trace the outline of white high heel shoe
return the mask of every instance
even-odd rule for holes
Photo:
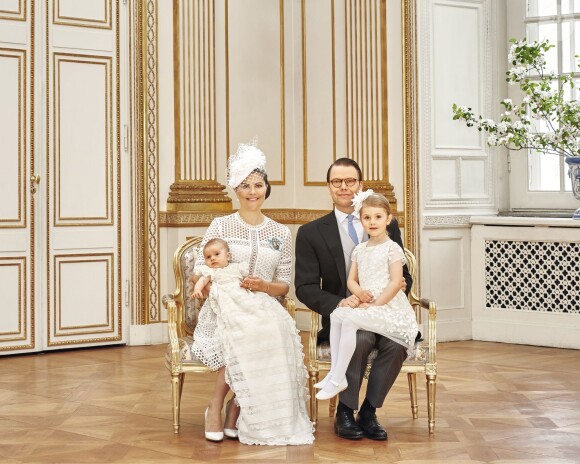
[[[237,429],[229,428],[224,428],[224,435],[229,438],[235,439],[238,438],[238,431]],[[225,407],[225,411],[226,411],[225,415],[227,421],[227,413],[230,403],[230,402],[234,401],[232,397],[227,403]]]
[[[330,389],[326,390],[325,389],[321,390],[315,395],[317,399],[322,400],[326,400],[331,398],[335,396],[342,391],[346,389],[348,385],[346,377],[339,383],[332,380],[329,381],[330,385]]]
[[[224,432],[210,432],[204,431],[206,440],[215,442],[219,442],[223,441],[224,436]],[[205,413],[205,420],[207,421],[208,408],[206,408]]]

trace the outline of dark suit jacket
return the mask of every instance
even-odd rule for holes
[[[342,245],[335,213],[331,213],[300,227],[297,234],[295,251],[296,255],[295,266],[295,290],[297,298],[312,310],[322,315],[322,328],[317,336],[319,341],[328,339],[330,330],[330,321],[329,317],[340,301],[346,297],[347,287],[347,278]],[[394,218],[387,228],[390,238],[403,248],[400,229],[397,222]],[[406,264],[403,269],[403,275],[407,283],[406,292],[410,292],[412,284],[412,279]]]

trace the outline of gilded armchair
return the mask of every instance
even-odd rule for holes
[[[422,328],[423,312],[427,314],[427,324],[425,338],[418,347],[416,356],[412,359],[405,360],[400,373],[407,373],[413,420],[418,418],[418,412],[416,378],[417,373],[426,374],[427,396],[428,426],[429,433],[434,433],[435,416],[436,378],[437,373],[436,352],[436,315],[437,311],[435,303],[426,299],[420,299],[412,289],[409,299],[415,311],[419,327]],[[317,336],[319,329],[320,315],[312,311],[309,344],[309,356],[308,363],[310,402],[310,417],[313,422],[317,423],[318,411],[318,401],[315,396],[314,386],[319,380],[319,373],[322,371],[326,372],[330,370],[330,349],[328,341],[317,345]],[[405,249],[405,255],[413,281],[417,282],[417,266],[415,257],[409,250]],[[333,416],[336,409],[336,396],[330,400],[329,415]],[[376,356],[376,351],[372,351],[368,358],[367,375],[373,360]]]
[[[185,377],[186,373],[208,373],[213,372],[192,354],[193,333],[197,324],[199,311],[202,307],[203,301],[191,297],[193,286],[191,279],[195,262],[202,237],[193,237],[185,241],[174,253],[173,263],[176,285],[175,293],[163,296],[163,303],[167,311],[169,339],[169,344],[165,356],[165,364],[171,375],[173,418],[173,425],[174,433],[179,433],[180,419],[180,405]],[[281,302],[293,318],[295,317],[295,307],[294,300],[285,297]]]

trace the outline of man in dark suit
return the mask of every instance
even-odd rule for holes
[[[296,247],[295,288],[298,299],[314,311],[322,315],[322,328],[318,334],[318,342],[328,340],[330,331],[330,314],[339,306],[356,307],[361,301],[347,290],[347,278],[350,267],[350,255],[357,243],[367,239],[359,219],[353,213],[352,198],[362,187],[362,172],[356,161],[346,158],[339,158],[329,168],[327,174],[328,187],[334,204],[334,210],[329,214],[300,227],[297,234]],[[357,334],[357,346],[347,371],[348,388],[340,393],[335,422],[335,431],[341,438],[358,439],[364,436],[377,440],[387,440],[387,433],[377,420],[376,409],[381,407],[388,392],[397,378],[406,355],[406,348],[390,339],[371,332],[359,330]],[[368,356],[375,347],[378,351],[369,376],[365,399],[359,410],[359,392],[365,372]],[[401,234],[397,222],[393,219],[387,228],[390,238],[402,247]],[[411,288],[412,280],[406,265],[404,267],[402,287],[408,292]],[[354,410],[358,410],[358,416],[354,419]]]

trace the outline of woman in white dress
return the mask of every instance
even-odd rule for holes
[[[268,445],[309,444],[313,442],[313,426],[306,413],[307,387],[307,375],[304,364],[301,340],[293,320],[276,298],[286,295],[289,289],[292,264],[292,238],[288,228],[264,216],[260,209],[270,190],[265,171],[265,156],[256,146],[241,144],[236,154],[231,157],[228,166],[228,184],[234,189],[240,205],[238,212],[231,215],[214,219],[204,236],[194,270],[198,272],[205,264],[202,250],[206,242],[217,237],[227,242],[233,263],[248,263],[249,275],[243,278],[241,286],[257,294],[265,304],[243,304],[237,301],[230,301],[235,307],[220,312],[221,301],[216,312],[210,297],[202,307],[194,334],[193,352],[203,363],[219,372],[213,396],[206,412],[205,434],[207,439],[218,442],[224,437],[224,429],[228,437],[238,436],[242,443]],[[225,424],[221,418],[223,402],[231,386],[236,401],[230,401],[226,407]]]
[[[329,399],[347,388],[346,371],[356,347],[356,331],[365,330],[385,336],[407,348],[410,355],[418,330],[415,314],[407,298],[401,289],[401,285],[405,260],[404,253],[400,246],[390,239],[387,232],[387,226],[392,218],[388,201],[383,195],[375,194],[371,189],[354,195],[353,203],[356,212],[360,211],[360,219],[370,239],[357,245],[351,256],[352,265],[349,274],[347,284],[349,291],[358,297],[361,302],[357,308],[343,307],[336,308],[331,315],[330,343],[331,347],[331,369],[328,375],[314,387],[322,389],[316,396],[319,399]]]

